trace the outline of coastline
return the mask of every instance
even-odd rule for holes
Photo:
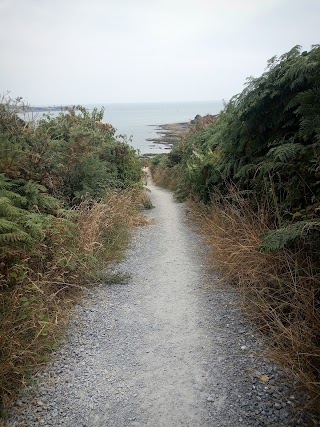
[[[171,150],[176,144],[180,142],[182,135],[188,132],[191,128],[197,121],[203,126],[207,125],[215,121],[219,114],[212,115],[208,114],[204,116],[198,115],[193,119],[187,122],[182,122],[172,123],[157,125],[148,125],[151,126],[156,127],[156,133],[160,136],[146,139],[146,141],[153,143],[155,145],[162,145],[165,150]],[[145,153],[142,157],[149,157],[154,156],[154,153]]]
[[[148,125],[151,126],[156,127],[156,133],[160,136],[151,138],[145,140],[156,145],[162,145],[165,150],[171,150],[180,140],[181,136],[189,130],[191,126],[191,121],[189,122],[185,122],[171,123],[159,125]],[[145,157],[154,156],[154,153],[145,153],[143,156]]]
[[[83,104],[90,114],[94,108],[105,108],[104,115],[102,122],[111,124],[116,130],[116,136],[126,135],[126,141],[135,149],[139,151],[141,156],[146,153],[151,156],[163,153],[168,153],[179,140],[181,137],[181,133],[188,129],[189,121],[193,122],[196,116],[204,117],[208,114],[216,114],[220,111],[222,106],[220,101],[214,101],[210,102],[187,102],[165,103],[120,103],[114,104],[110,103],[98,104]],[[33,106],[33,112],[29,113],[32,120],[41,118],[43,113],[57,116],[66,105],[58,105],[40,106]]]

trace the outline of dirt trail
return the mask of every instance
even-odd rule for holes
[[[253,355],[259,350],[260,342],[238,310],[235,292],[213,285],[215,277],[206,265],[206,246],[189,223],[184,205],[174,202],[172,193],[149,184],[150,194],[154,207],[148,215],[155,223],[137,230],[125,260],[116,266],[116,271],[127,274],[129,278],[125,284],[100,286],[90,291],[85,305],[77,308],[78,314],[72,324],[66,344],[59,350],[53,362],[37,380],[38,387],[35,396],[21,400],[17,406],[21,413],[12,415],[10,425],[88,427],[114,427],[137,426],[160,427],[188,426],[193,427],[288,426],[290,417],[286,396],[290,392],[279,383],[277,367]],[[267,385],[259,380],[261,374],[267,374],[270,381]]]

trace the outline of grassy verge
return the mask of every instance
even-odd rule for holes
[[[106,263],[118,259],[128,243],[131,228],[146,222],[140,210],[147,199],[142,190],[111,191],[103,201],[91,203],[83,203],[74,210],[73,226],[66,228],[61,222],[61,229],[51,237],[50,248],[42,246],[42,258],[33,259],[26,256],[8,270],[5,277],[2,267],[2,286],[0,296],[0,338],[1,342],[0,361],[0,396],[2,401],[1,408],[4,415],[7,408],[33,373],[46,363],[52,351],[56,348],[66,326],[74,303],[79,301],[82,291],[85,287],[104,280],[102,272],[106,267]],[[0,261],[5,262],[4,253]]]
[[[316,269],[310,253],[301,244],[292,249],[284,249],[274,252],[265,252],[261,250],[261,236],[269,230],[267,214],[263,209],[258,214],[252,210],[246,201],[240,200],[235,204],[226,199],[218,204],[208,206],[197,202],[191,202],[191,211],[205,239],[212,249],[210,255],[212,263],[220,275],[221,279],[236,286],[239,291],[241,304],[247,314],[268,338],[269,346],[269,356],[288,368],[299,378],[300,382],[308,391],[313,398],[309,405],[318,412],[320,405],[320,386],[319,382],[320,372],[320,351],[319,344],[320,314],[317,306],[320,290],[320,271]]]

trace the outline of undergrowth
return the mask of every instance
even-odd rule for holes
[[[35,265],[32,258],[26,254],[24,259],[20,259],[19,264],[13,265],[6,274],[15,281],[8,284],[2,283],[0,295],[0,337],[1,341],[0,366],[0,393],[3,399],[2,406],[4,410],[26,382],[32,373],[46,363],[51,352],[57,348],[59,340],[68,322],[72,306],[78,301],[86,287],[98,282],[105,282],[109,280],[108,273],[104,273],[107,263],[118,259],[127,245],[131,228],[146,223],[141,211],[141,207],[145,197],[142,191],[129,190],[120,192],[112,192],[101,201],[91,205],[85,202],[77,207],[75,223],[71,231],[62,230],[55,237],[55,249],[51,257]],[[0,262],[4,263],[5,255],[1,255]],[[43,253],[44,258],[49,254]]]
[[[25,108],[20,98],[13,100],[4,96],[0,105],[0,418],[34,372],[44,365],[59,342],[69,318],[73,304],[78,301],[86,287],[98,282],[108,282],[110,274],[106,271],[107,263],[118,259],[128,242],[130,230],[133,226],[146,223],[141,210],[150,204],[141,184],[141,164],[133,148],[113,137],[115,130],[111,125],[102,123],[103,111],[94,110],[90,113],[80,106],[62,113],[57,117],[46,116],[36,122],[26,122],[19,117]]]
[[[310,405],[316,408],[320,403],[319,385],[320,369],[319,327],[320,323],[320,313],[317,304],[320,292],[320,269],[314,264],[314,254],[307,251],[305,246],[300,243],[293,248],[284,248],[276,252],[268,252],[261,250],[262,242],[261,236],[269,230],[267,211],[262,209],[259,213],[254,212],[248,203],[242,199],[232,203],[227,198],[219,203],[209,206],[196,202],[191,202],[191,211],[211,249],[211,258],[213,266],[225,282],[234,284],[239,291],[242,306],[267,337],[270,345],[270,355],[297,374],[301,382],[308,390],[313,399]]]

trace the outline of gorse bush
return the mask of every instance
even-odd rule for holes
[[[1,341],[0,360],[0,412],[35,368],[47,360],[48,352],[55,348],[60,334],[60,326],[66,324],[67,312],[84,285],[99,280],[100,272],[106,261],[116,259],[128,240],[128,228],[137,217],[142,198],[141,189],[141,165],[134,149],[124,142],[115,138],[115,130],[111,125],[102,123],[103,110],[94,109],[91,113],[79,105],[55,117],[43,116],[40,120],[24,122],[19,116],[24,107],[21,99],[13,100],[4,98],[0,104],[0,337]]]

